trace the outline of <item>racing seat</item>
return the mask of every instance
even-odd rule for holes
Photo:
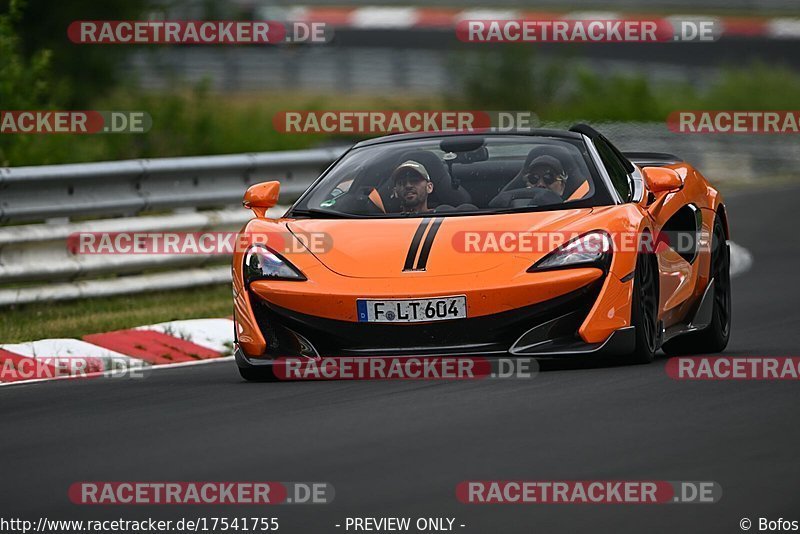
[[[576,159],[580,156],[563,146],[551,145],[541,145],[530,150],[523,165],[517,175],[507,184],[501,189],[501,193],[507,191],[525,188],[528,184],[523,174],[532,161],[540,156],[547,155],[558,159],[568,177],[565,187],[563,198],[567,199],[588,179],[580,169],[583,168]]]
[[[393,185],[388,178],[396,167],[405,161],[414,160],[424,165],[428,172],[435,189],[429,196],[429,206],[433,208],[440,205],[457,206],[471,202],[471,196],[461,185],[457,189],[453,189],[449,173],[445,164],[437,155],[432,152],[424,150],[415,150],[404,153],[400,156],[382,164],[379,171],[376,168],[375,172],[380,172],[382,181],[377,189],[382,201],[386,213],[400,212],[400,201],[393,196]]]
[[[386,213],[395,213],[400,211],[400,201],[393,196],[393,185],[389,179],[395,168],[405,161],[414,160],[424,165],[428,172],[435,189],[429,196],[429,207],[434,208],[441,205],[448,205],[454,207],[470,203],[472,199],[468,191],[461,186],[453,188],[449,172],[445,164],[435,153],[424,150],[412,150],[399,155],[373,162],[360,170],[353,184],[353,191],[364,191],[359,197],[358,203],[362,203],[368,198],[369,212],[376,211]],[[377,184],[376,188],[366,184]]]
[[[431,178],[434,188],[433,192],[429,195],[429,206],[433,207],[443,204],[457,206],[471,202],[471,196],[460,184],[455,190],[452,186],[451,177],[445,164],[437,155],[432,152],[424,150],[417,150],[409,152],[403,154],[398,164],[408,160],[413,160],[418,162],[425,166]]]

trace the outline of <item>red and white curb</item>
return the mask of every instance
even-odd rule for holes
[[[0,386],[15,384],[31,383],[71,378],[51,370],[56,377],[32,378],[25,369],[36,369],[47,376],[48,367],[53,360],[80,359],[91,362],[96,375],[110,375],[138,368],[156,369],[170,367],[197,365],[232,359],[233,335],[233,322],[230,318],[174,321],[104,333],[86,335],[81,339],[48,339],[16,344],[0,344]]]
[[[376,7],[297,7],[287,10],[288,21],[309,23],[322,22],[335,28],[368,29],[454,29],[461,20],[585,20],[594,19],[611,20],[622,20],[638,18],[652,18],[653,15],[636,15],[618,12],[557,12],[522,10],[476,9],[465,10],[454,8]],[[687,20],[713,20],[721,24],[723,35],[741,37],[765,37],[775,39],[800,39],[800,18],[781,17],[777,18],[753,17],[719,17],[675,14],[665,18]]]

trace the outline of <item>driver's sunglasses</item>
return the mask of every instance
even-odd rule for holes
[[[558,181],[566,181],[567,177],[563,174],[556,174],[551,171],[546,171],[543,173],[527,173],[525,176],[529,183],[533,184],[537,184],[541,181],[547,185],[551,185]]]

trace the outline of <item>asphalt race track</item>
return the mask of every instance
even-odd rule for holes
[[[0,504],[5,518],[85,519],[277,516],[283,533],[344,532],[345,517],[456,517],[457,533],[558,532],[740,532],[739,520],[748,516],[756,525],[759,517],[800,520],[800,430],[796,416],[800,390],[798,382],[679,382],[666,377],[664,357],[650,366],[564,365],[542,372],[535,379],[462,382],[344,382],[253,384],[241,382],[232,362],[156,372],[141,380],[117,379],[35,384],[0,388]],[[797,235],[799,187],[764,192],[742,192],[728,197],[733,239],[753,253],[753,269],[734,280],[734,322],[728,355],[798,355],[800,292],[796,279],[800,266]],[[337,490],[334,504],[266,507],[78,506],[69,502],[66,491],[73,482],[88,481],[257,481],[327,481]],[[722,486],[722,500],[715,504],[620,505],[463,505],[455,499],[455,485],[462,480],[516,480],[612,479],[716,481]]]

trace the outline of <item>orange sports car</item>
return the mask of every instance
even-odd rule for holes
[[[242,229],[243,247],[233,256],[236,362],[243,377],[251,381],[273,377],[273,364],[278,357],[471,355],[543,358],[611,354],[636,362],[651,362],[659,348],[670,354],[723,351],[730,333],[731,305],[727,214],[721,195],[693,166],[670,154],[622,153],[601,134],[584,124],[565,131],[543,130],[508,133],[433,133],[392,135],[357,143],[330,166],[280,219],[266,217],[267,210],[278,203],[279,182],[266,182],[250,187],[243,203],[257,215]]]

